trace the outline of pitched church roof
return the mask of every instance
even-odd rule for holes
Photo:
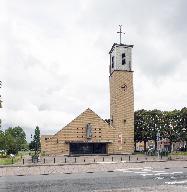
[[[63,128],[54,135],[55,136],[56,136],[62,131],[69,128],[72,125],[78,121],[84,121],[88,123],[92,123],[94,120],[95,119],[101,123],[104,125],[102,126],[105,126],[113,128],[114,127],[112,127],[98,115],[92,110],[89,108],[86,109],[86,110],[79,115],[69,123]]]

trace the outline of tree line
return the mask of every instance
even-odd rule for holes
[[[38,126],[35,128],[35,132],[33,137],[31,136],[32,141],[28,144],[26,140],[26,134],[23,129],[19,126],[15,127],[10,127],[4,131],[0,129],[0,151],[5,151],[7,155],[12,154],[16,154],[19,152],[17,151],[28,150],[28,149],[36,151],[37,153],[40,149],[40,130]]]
[[[135,111],[134,115],[135,139],[135,143],[138,142],[144,142],[144,151],[146,151],[146,144],[149,140],[153,140],[155,143],[155,149],[157,149],[157,134],[159,131],[160,135],[160,139],[168,139],[170,144],[169,150],[171,151],[171,147],[173,142],[186,142],[187,144],[187,108],[185,107],[180,110],[164,111],[156,110],[158,109],[152,110],[146,110],[142,109],[142,110]]]
[[[23,149],[29,148],[28,147],[26,139],[26,135],[24,131],[21,127],[17,126],[19,127],[10,127],[4,131],[2,130],[0,130],[0,150],[2,150],[6,151],[7,154],[16,154]]]

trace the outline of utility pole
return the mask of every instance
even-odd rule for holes
[[[158,160],[160,158],[159,153],[160,148],[159,144],[160,138],[160,133],[158,129],[157,136],[157,148],[158,156]]]

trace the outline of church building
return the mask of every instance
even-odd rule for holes
[[[134,99],[133,82],[132,59],[131,54],[133,45],[129,45],[121,43],[121,25],[120,28],[120,43],[114,43],[109,53],[110,59],[109,73],[110,95],[110,121],[108,122],[105,121],[93,111],[88,108],[82,113],[63,128],[53,135],[41,135],[41,152],[46,155],[60,155],[103,154],[130,154],[134,152]]]

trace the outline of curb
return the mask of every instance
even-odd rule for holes
[[[59,166],[74,165],[74,166],[77,165],[84,165],[101,164],[109,164],[126,163],[147,163],[145,162],[150,163],[160,162],[177,161],[187,161],[187,159],[174,159],[168,160],[168,159],[166,160],[154,160],[138,161],[123,161],[117,162],[113,161],[109,162],[104,161],[106,162],[99,161],[101,162],[97,162],[81,163],[54,163],[46,164],[48,163],[44,164],[28,164],[22,165],[24,164],[17,165],[19,164],[7,165],[0,165],[0,168],[13,167],[11,168],[16,167],[31,167],[48,166]]]

